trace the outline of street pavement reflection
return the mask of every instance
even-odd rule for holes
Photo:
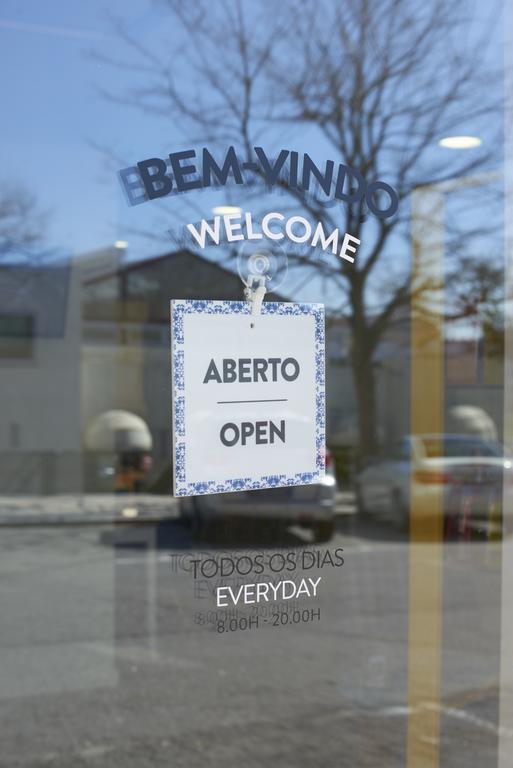
[[[307,532],[297,527],[282,532],[242,524],[218,533],[212,541],[196,542],[181,521],[79,525],[5,526],[1,529],[0,588],[2,611],[0,706],[3,740],[0,758],[1,767],[148,766],[282,766],[288,767],[405,765],[408,704],[408,590],[410,546],[407,535],[376,521],[361,522],[352,512],[351,497],[341,497],[335,537],[321,549],[344,548],[344,567],[325,570],[315,607],[320,609],[321,621],[276,626],[261,623],[257,628],[219,633],[208,617],[215,607],[209,591],[196,592],[187,565],[191,558],[217,553],[293,551],[314,547]],[[470,752],[476,765],[496,765],[500,621],[500,544],[492,542],[450,542],[444,548],[444,582],[443,691],[439,706],[442,718],[441,747],[442,765],[467,766]]]

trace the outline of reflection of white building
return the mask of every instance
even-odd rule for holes
[[[104,413],[114,410],[133,414],[148,426],[152,442],[153,468],[148,480],[156,491],[171,492],[171,396],[169,338],[169,298],[210,298],[234,300],[243,298],[239,276],[190,252],[179,252],[146,261],[119,265],[119,250],[110,248],[77,258],[67,265],[0,268],[0,376],[3,406],[0,418],[0,493],[48,493],[106,489],[105,485],[96,485],[84,456],[85,431]],[[387,445],[409,431],[409,328],[406,322],[392,325],[376,352],[375,363],[379,439]],[[349,354],[350,336],[346,319],[327,319],[327,420],[329,445],[351,450],[358,445],[357,413]],[[449,343],[447,359],[459,363],[447,365],[446,406],[472,405],[481,407],[501,427],[502,371],[481,347],[462,341]],[[266,299],[283,300],[271,294]]]
[[[81,450],[83,425],[81,411],[81,340],[82,334],[81,301],[83,280],[98,274],[107,266],[111,271],[119,261],[119,250],[111,248],[81,256],[68,263],[40,267],[3,265],[0,269],[0,387],[2,398],[0,425],[0,492],[38,493],[75,491],[82,486]]]
[[[80,444],[80,414],[79,387],[80,369],[79,354],[80,317],[76,307],[80,300],[80,293],[68,267],[58,267],[41,270],[26,268],[9,269],[4,267],[1,272],[0,360],[2,402],[0,438],[2,490],[46,491],[56,474],[68,473],[75,485],[80,482],[79,469],[67,460]],[[56,461],[67,466],[55,467]]]

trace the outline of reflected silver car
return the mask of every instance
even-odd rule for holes
[[[500,508],[504,473],[512,470],[513,461],[503,455],[504,451],[499,444],[487,441],[478,436],[451,434],[425,434],[406,436],[394,446],[389,456],[371,460],[357,477],[356,488],[357,505],[361,515],[374,514],[394,522],[404,529],[408,523],[411,497],[415,497],[415,509],[418,514],[429,515],[436,511],[439,498],[444,498],[444,511],[447,522],[456,517],[455,525],[459,525],[461,515],[480,520],[486,525],[490,516]]]

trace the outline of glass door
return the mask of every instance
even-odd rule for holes
[[[511,200],[511,3],[440,0],[316,0],[185,2],[178,0],[7,3],[0,14],[2,164],[0,174],[0,699],[1,767],[281,766],[295,768],[330,766],[440,768],[509,766],[512,746],[513,620],[510,602],[513,466]]]

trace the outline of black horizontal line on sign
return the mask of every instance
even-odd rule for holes
[[[217,404],[224,404],[247,403],[252,403],[275,402],[285,402],[289,399],[285,398],[278,399],[267,399],[245,400],[241,400],[221,401],[217,401]]]

